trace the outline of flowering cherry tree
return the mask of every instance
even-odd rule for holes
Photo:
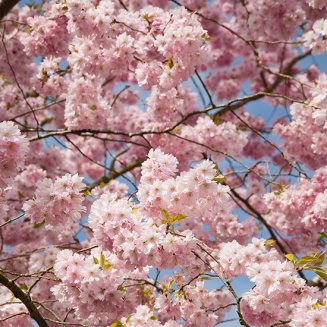
[[[260,327],[327,327],[327,272],[324,266],[327,231],[327,76],[315,65],[302,64],[307,59],[327,51],[327,8],[325,0],[91,0],[53,0],[15,7],[18,1],[2,0],[0,6],[0,327],[56,326],[125,327],[191,327],[214,326],[233,321],[233,326]],[[248,279],[248,290],[240,292],[236,285],[239,278]]]

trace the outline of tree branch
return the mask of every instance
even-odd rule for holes
[[[89,188],[87,189],[91,190],[97,186],[101,185],[102,184],[107,184],[112,180],[121,176],[137,167],[140,167],[143,162],[145,159],[141,160],[137,160],[128,165],[124,167],[119,171],[113,171],[107,176],[103,176],[103,177],[87,187]]]
[[[18,287],[17,285],[2,274],[0,272],[0,284],[1,284],[10,290],[16,298],[20,300],[25,306],[29,312],[30,315],[32,319],[33,319],[38,323],[39,327],[48,327],[47,323],[40,313],[35,305],[32,300],[31,297]]]
[[[0,2],[0,20],[4,18],[11,10],[19,1],[20,0],[3,0],[1,1]]]

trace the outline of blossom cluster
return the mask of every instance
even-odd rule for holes
[[[304,36],[305,45],[310,49],[312,49],[314,54],[320,54],[326,51],[327,49],[327,43],[326,39],[327,31],[327,20],[323,19],[316,20],[312,27],[312,30],[308,31]]]
[[[281,137],[284,143],[285,154],[288,159],[292,161],[299,161],[304,163],[311,168],[316,169],[327,164],[325,151],[326,145],[326,131],[325,127],[327,117],[325,108],[326,104],[326,89],[327,87],[325,74],[320,74],[314,82],[306,81],[306,85],[305,92],[309,100],[308,103],[293,103],[290,108],[292,120],[289,124],[284,121],[278,121],[274,127],[274,133]]]
[[[324,294],[320,293],[318,288],[307,286],[304,280],[297,275],[296,267],[289,261],[284,258],[274,249],[269,249],[269,247],[263,239],[252,239],[252,242],[245,246],[235,241],[222,244],[215,254],[219,261],[213,263],[213,266],[223,275],[232,278],[245,273],[255,285],[248,292],[244,293],[241,303],[241,308],[245,321],[252,326],[268,327],[280,321],[287,321],[292,319],[292,326],[323,326],[327,318],[322,316],[326,310],[324,302]],[[309,308],[310,316],[293,319],[299,312],[304,303],[310,303]],[[317,311],[315,311],[315,303],[321,303],[321,306],[317,305]]]
[[[255,327],[327,327],[326,279],[325,254],[327,222],[327,76],[313,63],[309,68],[299,62],[308,56],[325,53],[327,48],[327,9],[325,0],[215,0],[128,0],[50,0],[30,6],[15,7],[0,22],[0,327],[33,326],[40,317],[48,326],[137,327],[215,326],[229,320],[228,312],[234,308],[234,315],[241,325]],[[238,281],[248,281],[239,289]],[[258,106],[250,105],[259,99]]]
[[[311,180],[303,179],[299,184],[287,186],[284,191],[268,193],[264,195],[264,201],[267,207],[267,213],[265,217],[268,223],[272,225],[282,233],[293,237],[288,241],[294,250],[299,251],[299,250],[306,251],[313,250],[319,248],[319,243],[320,233],[326,230],[327,226],[326,215],[327,211],[326,203],[327,189],[327,169],[324,167],[317,170],[315,174]]]
[[[229,187],[221,184],[214,181],[217,171],[214,164],[209,161],[203,161],[194,168],[175,177],[176,172],[177,162],[173,156],[162,153],[161,150],[149,151],[149,159],[142,166],[142,174],[137,196],[140,202],[140,211],[151,218],[156,224],[160,224],[165,218],[162,213],[162,209],[168,212],[170,216],[177,216],[181,214],[186,217],[179,222],[181,225],[193,229],[198,233],[203,234],[201,224],[210,226],[210,235],[217,239],[229,239],[236,229],[239,233],[239,240],[243,239],[244,241],[256,231],[255,223],[250,219],[243,222],[239,222],[236,217],[231,214],[234,205],[229,193]]]
[[[46,178],[37,183],[37,188],[35,192],[35,198],[24,203],[24,207],[23,208],[27,217],[30,217],[32,222],[37,224],[44,223],[48,226],[54,226],[63,225],[69,222],[76,222],[86,210],[86,209],[83,205],[84,196],[81,192],[85,186],[82,182],[82,178],[77,175],[66,175],[62,177],[57,177],[55,181]]]
[[[61,283],[53,286],[51,290],[55,296],[65,307],[74,308],[76,319],[85,323],[99,324],[100,326],[109,324],[125,315],[132,313],[136,305],[141,304],[146,295],[145,289],[135,287],[128,289],[128,295],[123,284],[125,279],[129,278],[136,279],[147,278],[145,269],[130,271],[125,268],[124,261],[118,259],[116,255],[108,252],[102,252],[97,249],[91,251],[91,255],[86,255],[74,253],[70,250],[64,250],[59,252],[54,268],[55,274],[60,278]],[[149,289],[150,295],[153,289]]]
[[[24,167],[25,160],[28,150],[28,142],[24,135],[22,135],[18,127],[11,122],[0,122],[0,167],[1,171],[0,180],[0,187],[3,188],[18,174],[19,170]]]

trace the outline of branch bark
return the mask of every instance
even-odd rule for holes
[[[11,10],[19,1],[20,0],[3,0],[1,1],[0,2],[0,20],[4,18]]]
[[[0,274],[0,284],[1,284],[10,290],[16,298],[20,300],[25,306],[29,312],[30,315],[32,319],[33,319],[37,322],[39,327],[48,327],[47,323],[40,313],[35,305],[32,300],[31,297],[22,290],[13,282],[1,273]]]
[[[116,178],[121,176],[137,167],[140,167],[143,162],[145,159],[141,160],[137,160],[128,165],[124,167],[119,171],[112,171],[108,176],[104,176],[97,181],[87,187],[89,188],[87,189],[91,190],[97,186],[101,185],[103,182],[103,184],[107,184],[112,180]]]

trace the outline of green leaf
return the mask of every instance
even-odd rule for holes
[[[272,247],[276,242],[276,241],[272,239],[269,239],[265,241],[264,244],[266,247]]]
[[[95,264],[99,264],[99,260],[94,256],[93,257],[93,261]]]
[[[40,124],[42,126],[43,126],[52,122],[54,118],[55,117],[45,117],[41,119]]]
[[[152,294],[152,290],[148,288],[146,290],[145,288],[142,292],[143,296],[148,297]]]
[[[170,221],[172,222],[176,222],[182,220],[186,218],[186,216],[181,214],[178,214],[174,216],[169,217],[171,218]]]
[[[166,210],[161,208],[160,210],[162,214],[163,214],[166,219],[162,220],[162,223],[165,224],[169,224],[169,225],[181,220],[185,218],[186,218],[186,216],[181,214],[173,215],[175,216],[170,216]]]
[[[323,253],[315,253],[309,256],[305,256],[296,260],[295,263],[295,265],[300,266],[308,264],[311,264],[311,266],[319,266],[323,263],[325,258],[325,254]]]
[[[225,183],[225,176],[223,175],[219,175],[215,177],[214,176],[213,181],[220,183]]]
[[[279,185],[278,183],[279,190],[278,190],[274,192],[275,195],[279,195],[283,192],[285,188],[283,184],[281,182]]]
[[[325,259],[325,254],[323,252],[318,254],[317,253],[316,258],[315,265],[318,266],[320,266],[322,263],[323,265],[323,263]]]
[[[174,64],[172,59],[166,59],[164,62],[165,66],[166,64],[171,70],[174,66]]]
[[[304,265],[312,262],[316,259],[310,256],[305,256],[301,258],[300,258],[295,261],[295,265],[298,266]]]
[[[133,315],[129,315],[126,320],[126,324],[129,322],[132,316]]]
[[[205,32],[206,33],[202,33],[200,37],[205,41],[206,41],[210,40],[210,36]]]
[[[102,270],[111,268],[112,266],[105,258],[105,257],[103,253],[104,252],[101,252],[100,257],[100,267]]]
[[[316,303],[311,306],[315,309],[318,309],[320,307],[324,305],[324,304],[319,301],[316,302]]]
[[[201,278],[200,276],[200,280],[204,281],[205,280],[212,280],[212,278],[206,276],[202,276]]]
[[[165,209],[161,208],[160,210],[163,215],[164,215],[166,219],[170,219],[168,218],[170,217],[168,213]]]
[[[173,280],[172,278],[169,283],[169,287],[168,285],[169,288],[170,290],[175,282],[174,278]]]
[[[117,320],[113,322],[109,327],[123,327],[122,323],[120,322],[122,321]]]
[[[323,232],[321,233],[319,233],[319,239],[322,239],[327,238],[327,233]]]
[[[288,253],[289,254],[285,254],[285,257],[290,261],[294,261],[294,254]]]
[[[93,110],[93,111],[97,109],[97,106],[95,105],[90,105],[88,108],[88,109]]]
[[[123,292],[127,290],[126,289],[124,286],[120,285],[117,287],[117,291],[118,290]]]
[[[92,194],[89,188],[85,188],[79,192],[81,193],[81,194],[86,197],[87,196],[91,196]]]
[[[33,226],[34,228],[38,228],[42,227],[45,223],[45,220],[43,220],[43,221],[39,223],[35,223]]]
[[[325,268],[317,267],[316,267],[311,270],[314,272],[320,277],[324,280],[327,281],[327,272]]]
[[[145,21],[150,21],[151,16],[147,13],[146,12],[143,16],[143,19],[147,20]]]
[[[22,284],[19,284],[19,288],[24,291],[27,291],[28,290],[28,286],[24,283],[20,283]]]

